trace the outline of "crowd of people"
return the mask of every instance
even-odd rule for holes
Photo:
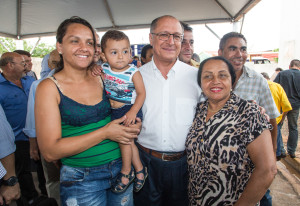
[[[151,205],[155,206],[214,205],[273,205],[269,188],[277,172],[276,162],[287,155],[282,142],[281,131],[282,123],[287,115],[289,130],[287,153],[294,159],[298,138],[297,123],[300,105],[300,60],[292,60],[289,70],[279,71],[273,83],[266,73],[260,74],[244,65],[247,59],[247,41],[244,35],[234,32],[226,33],[220,41],[218,55],[201,61],[194,51],[193,28],[170,15],[164,15],[153,20],[150,27],[149,44],[143,47],[140,57],[131,58],[130,39],[120,30],[108,30],[101,39],[89,22],[79,17],[72,17],[63,21],[58,27],[56,35],[56,49],[43,58],[41,76],[39,80],[32,70],[30,53],[22,50],[2,54],[0,60],[0,127],[1,131],[0,158],[0,205],[8,204],[15,199],[18,206],[27,205],[59,205]],[[31,158],[34,162],[38,176],[40,195],[35,187],[31,172]]]

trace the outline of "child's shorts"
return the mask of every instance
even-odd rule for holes
[[[118,119],[122,117],[131,109],[132,105],[125,105],[121,107],[116,109],[112,108],[111,119],[112,120]],[[140,109],[136,116],[137,117],[139,117],[142,121],[143,119],[143,117],[142,110]]]

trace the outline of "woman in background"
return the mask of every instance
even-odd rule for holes
[[[141,54],[141,59],[142,65],[143,65],[151,61],[152,60],[153,52],[153,47],[149,44],[145,45],[142,49]]]

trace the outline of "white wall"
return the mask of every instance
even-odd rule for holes
[[[36,74],[39,80],[40,76],[41,66],[42,58],[34,57],[32,57],[32,62],[33,64],[32,69]]]
[[[281,0],[281,6],[282,10],[281,11],[280,34],[279,60],[278,65],[280,67],[284,69],[288,69],[290,61],[293,59],[300,59],[300,1],[298,0]]]

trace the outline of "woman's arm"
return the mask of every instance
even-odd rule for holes
[[[146,93],[143,81],[143,79],[139,71],[137,71],[133,76],[132,80],[134,84],[136,92],[136,97],[135,102],[129,111],[127,112],[126,117],[127,117],[124,123],[127,126],[135,123],[135,119],[137,114],[143,105],[144,101],[145,101]]]
[[[264,130],[261,135],[252,142],[247,146],[247,150],[249,154],[251,159],[255,166],[255,168],[248,182],[246,187],[238,201],[235,204],[235,206],[242,205],[247,205],[252,206],[259,202],[272,182],[277,172],[275,158],[273,150],[272,143],[271,135],[269,130]]]
[[[130,140],[137,137],[139,129],[126,127],[119,124],[126,118],[123,118],[113,121],[102,128],[87,134],[66,138],[62,138],[61,129],[61,121],[59,107],[60,96],[56,87],[51,80],[46,80],[41,82],[37,89],[36,94],[35,114],[36,122],[36,128],[38,143],[43,157],[48,161],[53,161],[69,156],[77,154],[86,150],[104,140],[109,139],[125,144],[130,144]]]

